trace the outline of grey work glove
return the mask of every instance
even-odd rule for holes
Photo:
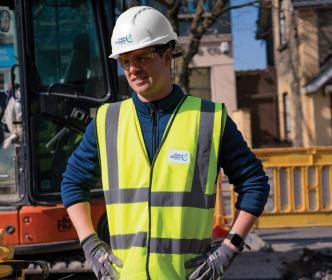
[[[236,255],[238,251],[235,251],[228,246],[223,243],[219,245],[212,245],[206,253],[202,255],[196,257],[188,261],[185,265],[186,268],[193,268],[197,267],[188,277],[189,280],[214,280],[221,276],[231,263]]]
[[[109,245],[100,239],[95,232],[87,237],[83,240],[82,240],[80,244],[83,249],[86,259],[86,260],[92,264],[93,271],[96,276],[98,280],[109,280],[116,279],[119,277],[118,273],[114,270],[113,264],[114,264],[120,267],[122,266],[122,261],[115,256],[112,251]]]

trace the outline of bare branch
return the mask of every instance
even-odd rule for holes
[[[179,11],[179,9],[181,6],[181,0],[176,0],[171,2],[173,2],[173,3],[171,8],[169,9],[168,14],[171,16],[177,16]]]
[[[184,60],[190,62],[193,57],[198,51],[199,44],[201,39],[206,32],[215,22],[221,15],[228,12],[233,9],[239,9],[248,6],[253,6],[261,1],[256,0],[236,5],[228,6],[229,0],[218,0],[213,7],[209,16],[205,17],[201,25],[199,26],[197,25],[195,30],[191,29],[190,41],[188,47],[189,51],[184,54]],[[197,5],[197,11],[199,8]]]
[[[167,13],[166,15],[170,22],[175,32],[177,33],[178,29],[178,24],[177,17],[178,19],[179,10],[181,6],[181,0],[154,0],[157,2],[167,8]]]
[[[181,0],[176,0],[172,2],[174,3],[170,9],[168,9],[167,16],[170,21],[173,28],[176,33],[177,33],[178,29],[178,20],[177,20],[179,12],[181,5]]]
[[[183,50],[182,62],[180,66],[178,77],[179,83],[185,90],[188,90],[189,82],[189,64],[194,56],[198,53],[199,49],[200,41],[207,31],[216,21],[221,15],[229,12],[234,9],[238,9],[249,6],[254,6],[261,2],[258,0],[249,0],[243,3],[235,5],[231,5],[229,0],[215,0],[212,8],[209,13],[206,13],[204,9],[204,0],[196,0],[196,12],[192,19],[191,25],[190,27],[189,42],[186,46],[184,52]],[[179,11],[182,1],[180,0],[155,0],[164,5],[168,10],[167,15],[175,31],[179,30],[178,29],[178,17]]]
[[[227,6],[229,7],[225,7],[225,4],[223,7],[221,11],[216,13],[217,16],[220,16],[221,14],[229,12],[231,10],[243,8],[249,6],[255,6],[255,5],[260,3],[260,1],[258,0],[254,1],[253,1],[242,3],[242,4]],[[212,12],[213,14],[213,11]]]
[[[190,30],[192,33],[196,33],[197,31],[197,29],[202,19],[204,12],[204,1],[202,0],[198,0],[197,4],[196,11],[194,18],[193,18]]]
[[[163,5],[169,9],[173,7],[175,1],[173,0],[154,0],[157,2]]]

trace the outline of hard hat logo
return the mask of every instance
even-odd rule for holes
[[[133,35],[131,34],[126,35],[128,36],[124,36],[117,38],[114,44],[118,45],[122,45],[128,43],[132,43],[133,41]]]
[[[132,43],[133,41],[133,35],[132,34],[128,34],[130,35],[126,36],[126,39],[128,43]]]
[[[155,45],[163,45],[173,41],[175,48],[179,45],[178,37],[167,18],[157,10],[151,7],[143,6],[137,6],[129,9],[120,15],[117,20],[113,32],[111,41],[112,47],[112,51],[110,58],[117,59],[120,54]]]

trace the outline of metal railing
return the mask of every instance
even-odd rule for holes
[[[332,226],[332,147],[313,147],[309,148],[274,148],[258,149],[254,150],[255,154],[262,160],[264,168],[268,177],[271,188],[268,202],[262,215],[258,220],[256,226],[258,228],[308,227],[317,226]],[[219,221],[226,220],[226,226],[232,222],[235,211],[233,206],[236,200],[236,195],[233,190],[233,186],[228,183],[227,178],[223,178],[222,185],[222,195],[224,218]]]

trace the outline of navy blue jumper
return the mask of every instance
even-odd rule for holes
[[[270,187],[268,183],[268,179],[263,171],[261,163],[249,148],[231,118],[227,116],[223,135],[221,141],[218,164],[223,170],[228,177],[230,182],[235,186],[235,190],[238,194],[236,208],[258,216],[262,213],[267,200]],[[88,126],[81,142],[68,160],[67,167],[63,175],[63,179],[61,185],[61,194],[64,205],[68,207],[74,204],[90,200],[90,189],[97,183],[101,176],[96,137],[95,119],[94,118]],[[161,141],[165,129],[173,111],[184,95],[181,89],[175,85],[171,94],[163,99],[152,103],[143,103],[134,92],[132,97],[137,113],[149,158],[151,163],[154,155]]]

